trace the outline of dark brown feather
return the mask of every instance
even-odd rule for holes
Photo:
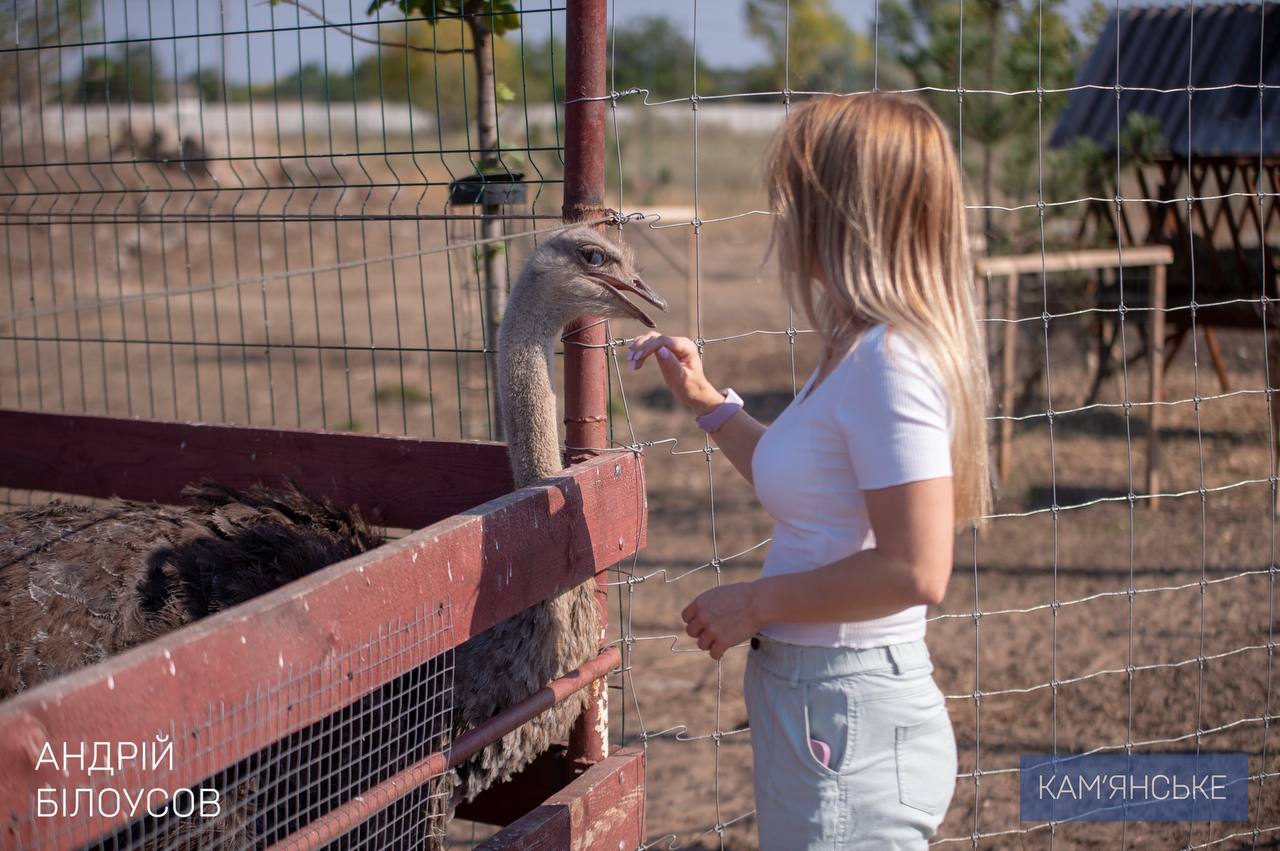
[[[174,507],[117,500],[89,507],[60,501],[0,514],[0,699],[93,663],[379,545],[383,540],[355,510],[343,510],[293,489],[269,489],[259,486],[240,491],[209,482],[186,489],[191,506]]]

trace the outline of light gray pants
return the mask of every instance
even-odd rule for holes
[[[957,765],[954,735],[943,697],[932,678],[932,666],[924,640],[865,649],[795,646],[757,635],[753,640],[745,675],[745,695],[751,729],[758,833],[762,851],[812,851],[831,849],[923,849],[945,815],[954,790]],[[831,749],[830,766],[823,766],[811,752],[810,738],[827,743]]]

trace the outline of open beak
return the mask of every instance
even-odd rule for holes
[[[587,275],[602,285],[624,308],[632,316],[650,328],[655,328],[655,323],[647,314],[628,299],[622,291],[633,293],[656,308],[663,311],[667,309],[667,302],[644,282],[640,277],[636,276],[627,281],[602,272],[592,272]]]

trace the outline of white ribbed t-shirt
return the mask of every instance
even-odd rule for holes
[[[930,357],[902,332],[880,324],[866,331],[857,344],[809,395],[818,372],[762,436],[751,459],[755,488],[762,504],[775,521],[773,540],[762,571],[766,577],[812,570],[876,545],[862,491],[951,475],[950,439],[951,413],[947,395]],[[760,630],[774,639],[798,645],[864,648],[920,639],[925,635],[925,606],[919,605],[882,618],[855,622],[773,623]]]

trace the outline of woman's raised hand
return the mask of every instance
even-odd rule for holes
[[[633,340],[629,344],[628,360],[632,369],[639,369],[651,355],[655,357],[665,382],[675,398],[698,415],[706,413],[720,405],[725,398],[705,377],[696,344],[687,337],[670,337],[651,330]]]

